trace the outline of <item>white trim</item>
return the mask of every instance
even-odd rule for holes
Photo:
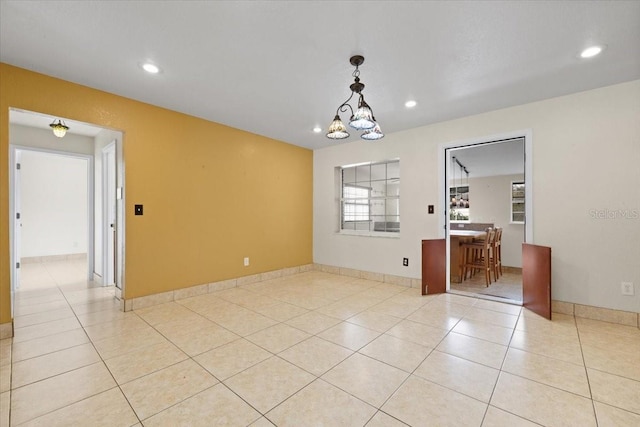
[[[107,169],[106,153],[112,151],[114,157],[115,167],[117,164],[117,160],[116,139],[101,149],[102,157],[102,180],[101,184],[102,200],[102,222],[101,226],[102,230],[102,273],[101,281],[103,286],[108,286],[113,283],[107,283],[109,276],[107,273],[107,268],[109,258],[108,253],[108,233],[110,233],[108,222],[108,208],[107,181],[108,172]],[[117,281],[117,267],[113,272],[113,279],[114,285]],[[118,229],[117,214],[117,206],[116,208],[116,217],[114,220],[116,228],[116,234]],[[116,189],[117,187],[117,176],[113,176],[116,180]],[[116,242],[114,242],[114,246],[117,250]],[[117,263],[117,259],[113,261]],[[116,174],[115,169],[113,174]]]

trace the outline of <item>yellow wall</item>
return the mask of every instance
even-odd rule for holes
[[[124,131],[126,216],[125,299],[312,262],[312,151],[211,122],[178,113],[0,63],[0,263],[0,323],[10,322],[10,289],[8,219],[8,178],[9,108],[17,108],[90,123]],[[144,204],[144,216],[133,216],[133,204]],[[244,256],[250,257],[251,266],[243,267]]]

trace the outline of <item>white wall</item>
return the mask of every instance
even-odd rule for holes
[[[502,266],[522,267],[522,243],[525,237],[524,224],[514,224],[510,222],[511,205],[511,182],[524,180],[524,175],[500,175],[500,176],[469,178],[470,216],[470,221],[477,223],[492,223],[497,227],[503,227],[502,244]]]
[[[82,253],[87,253],[87,182],[88,160],[34,151],[24,150],[21,155],[20,184],[21,210],[21,257],[46,256]]]
[[[314,262],[420,279],[420,240],[441,237],[443,232],[438,226],[438,215],[443,215],[444,208],[438,205],[443,180],[438,175],[443,173],[438,162],[439,144],[487,137],[531,128],[533,137],[533,163],[533,243],[552,247],[553,299],[595,306],[640,312],[640,166],[640,80],[390,134],[378,142],[357,141],[314,151]],[[333,173],[336,166],[367,161],[379,161],[398,157],[401,161],[401,230],[399,238],[360,237],[337,234],[335,228],[338,205]],[[635,282],[635,296],[621,296],[620,281]],[[427,215],[428,204],[435,204],[437,214]],[[402,267],[402,257],[410,257],[410,267]]]

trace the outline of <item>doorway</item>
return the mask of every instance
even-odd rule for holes
[[[518,304],[522,304],[522,243],[531,241],[532,230],[531,175],[531,155],[531,133],[526,131],[513,134],[452,143],[441,146],[441,201],[445,207],[441,220],[446,244],[446,288],[447,292]],[[502,245],[502,274],[492,267],[487,275],[480,270],[463,269],[466,252],[461,244],[485,238],[487,228],[500,229]],[[481,274],[472,275],[473,270]]]
[[[63,138],[54,137],[49,126],[52,120],[50,115],[15,109],[10,109],[9,149],[10,159],[10,216],[16,221],[10,228],[10,250],[12,311],[14,306],[15,292],[20,282],[21,257],[25,249],[20,247],[23,242],[24,224],[19,221],[25,219],[20,210],[22,199],[20,190],[21,171],[17,166],[25,152],[39,152],[66,158],[83,158],[88,165],[85,181],[87,203],[83,210],[86,214],[86,221],[75,221],[75,225],[86,224],[85,231],[86,242],[76,239],[71,241],[72,248],[77,247],[77,253],[86,252],[83,270],[84,281],[91,286],[101,286],[116,285],[115,294],[118,298],[122,297],[124,264],[124,215],[122,211],[124,205],[123,194],[124,176],[122,150],[123,133],[63,118],[70,129]],[[42,243],[59,239],[45,239],[43,234],[38,234]],[[39,257],[32,253],[35,258],[57,254],[42,253]],[[63,251],[68,255],[76,251],[67,248]],[[104,260],[108,245],[111,256]],[[56,209],[60,208],[60,203],[53,203]],[[76,215],[78,211],[73,211],[67,216]],[[103,161],[103,150],[108,157]],[[110,233],[105,233],[105,227],[110,228]],[[50,167],[52,162],[44,162]],[[105,271],[107,265],[113,266]]]

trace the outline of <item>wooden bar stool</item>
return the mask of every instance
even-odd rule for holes
[[[494,277],[496,281],[503,275],[502,271],[501,256],[501,245],[502,227],[495,227],[495,237],[492,252],[492,261],[494,272]]]
[[[488,287],[491,282],[491,269],[492,271],[491,254],[495,239],[495,230],[490,228],[486,230],[486,236],[484,239],[462,244],[461,248],[463,252],[464,259],[463,276],[465,280],[467,276],[467,271],[471,274],[476,271],[485,271],[485,276],[486,286]]]

